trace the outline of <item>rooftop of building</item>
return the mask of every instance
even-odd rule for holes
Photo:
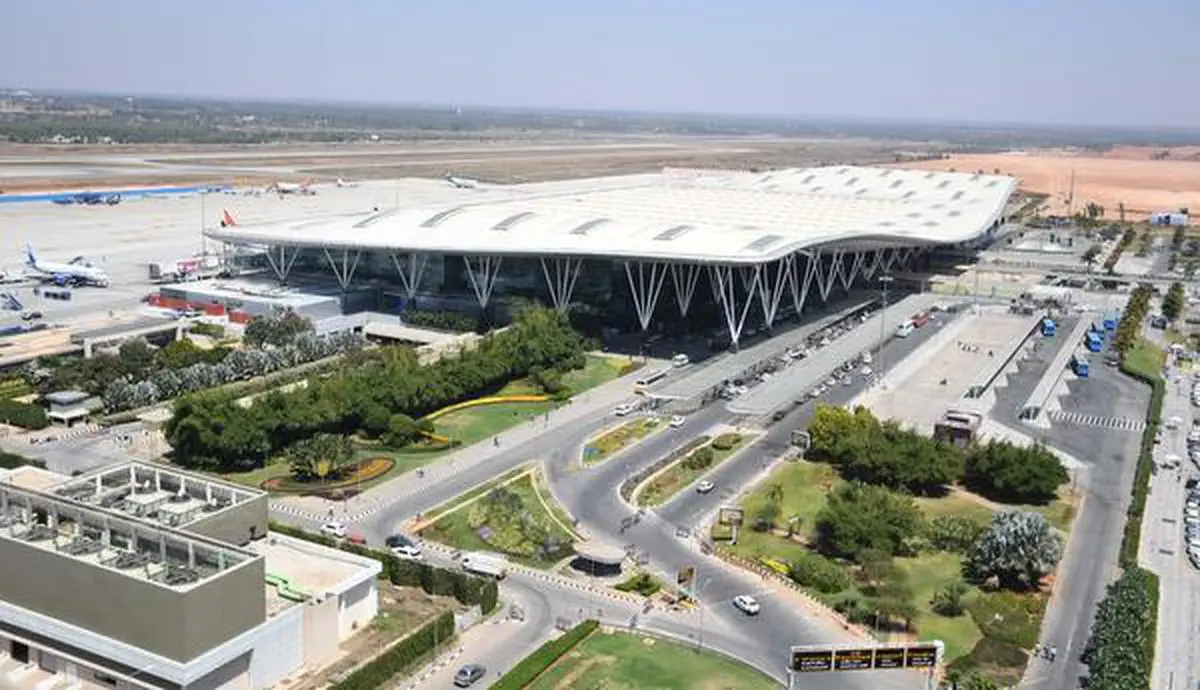
[[[365,216],[322,218],[211,229],[206,234],[215,239],[239,243],[482,255],[571,256],[749,263],[769,261],[809,247],[857,242],[877,245],[960,242],[979,236],[999,218],[1018,181],[1005,176],[840,166],[759,172],[666,170],[660,175],[627,176],[562,184],[482,189],[478,195],[430,205],[399,206]]]
[[[267,611],[269,616],[297,603],[342,592],[362,579],[364,567],[377,573],[379,566],[377,561],[272,532],[266,539],[253,541],[247,548],[264,558],[267,583]]]

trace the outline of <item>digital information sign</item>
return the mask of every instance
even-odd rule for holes
[[[932,670],[937,666],[944,645],[939,641],[908,644],[884,644],[871,647],[858,646],[832,647],[791,647],[790,671],[794,673],[805,673],[835,671],[911,669]]]

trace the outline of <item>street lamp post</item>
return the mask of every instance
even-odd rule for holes
[[[880,322],[880,339],[877,352],[878,354],[877,368],[879,372],[879,379],[882,385],[884,372],[886,371],[883,361],[883,353],[886,340],[886,315],[888,292],[888,287],[895,279],[889,275],[884,275],[879,278],[882,287]]]

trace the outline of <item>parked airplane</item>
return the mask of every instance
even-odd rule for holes
[[[77,257],[68,263],[38,261],[31,246],[27,245],[26,250],[27,254],[26,265],[43,279],[61,286],[76,285],[85,285],[99,287],[108,287],[110,283],[109,276],[102,270],[86,263],[82,257]]]
[[[468,178],[456,176],[452,174],[448,173],[445,176],[445,180],[455,187],[462,189],[481,189],[481,183],[476,180]]]
[[[299,184],[283,182],[276,182],[266,189],[267,191],[281,194],[296,195],[310,195],[315,194],[315,190],[311,189],[314,179],[310,178]]]
[[[351,181],[347,181],[339,177],[336,181],[336,186],[340,188],[349,188],[358,187],[358,183]]]

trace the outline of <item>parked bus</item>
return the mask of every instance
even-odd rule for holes
[[[905,338],[910,336],[916,327],[912,321],[907,321],[899,327],[895,333],[896,337]]]
[[[919,312],[914,315],[910,323],[916,328],[921,328],[928,324],[929,320],[929,315],[925,312]]]
[[[1070,364],[1071,368],[1075,375],[1081,378],[1085,378],[1088,377],[1089,371],[1089,362],[1087,358],[1079,354],[1072,355],[1072,358]]]
[[[1097,332],[1089,332],[1086,341],[1087,348],[1089,351],[1097,353],[1103,351],[1104,340]]]
[[[1041,326],[1041,335],[1045,337],[1054,337],[1056,334],[1056,323],[1051,319],[1043,319]]]
[[[634,389],[636,393],[644,393],[648,387],[666,378],[670,374],[670,369],[660,369],[649,372],[636,380]]]

